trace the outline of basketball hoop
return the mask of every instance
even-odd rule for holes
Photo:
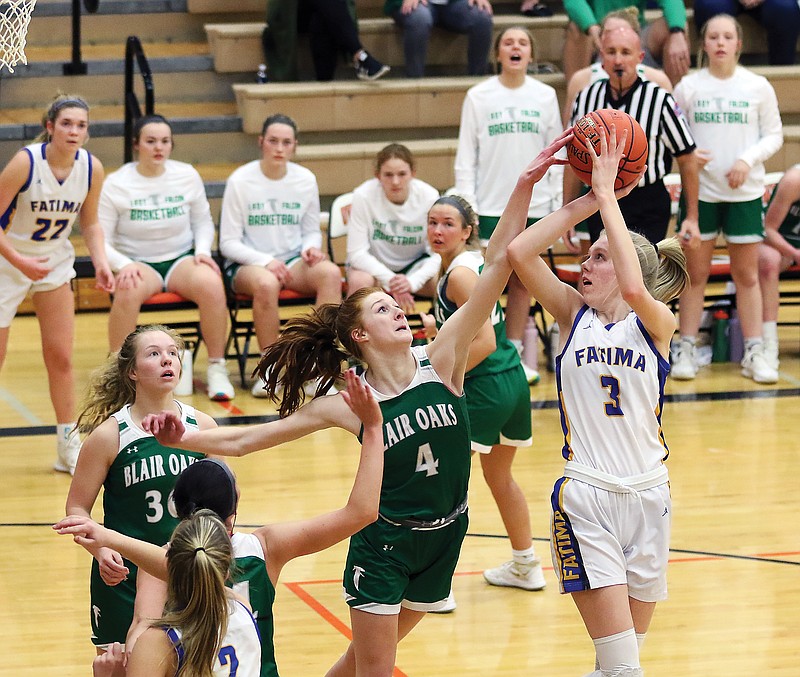
[[[20,63],[27,64],[27,59],[24,50],[26,43],[26,38],[32,12],[35,6],[36,0],[0,0],[0,70],[4,65],[10,73],[14,72],[14,66]]]

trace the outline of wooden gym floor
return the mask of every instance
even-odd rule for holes
[[[712,365],[692,383],[669,382],[664,424],[671,453],[669,461],[674,508],[669,600],[658,607],[642,656],[647,677],[765,675],[773,677],[800,675],[796,612],[800,607],[800,446],[796,431],[800,400],[800,344],[797,327],[782,328],[781,381],[774,387],[757,386],[739,376],[735,365]],[[70,477],[51,471],[55,445],[53,419],[40,352],[38,326],[32,317],[19,317],[12,324],[9,352],[0,380],[0,444],[6,481],[0,502],[0,632],[15,648],[0,665],[0,675],[88,675],[94,651],[89,642],[88,576],[90,556],[68,539],[54,534],[49,526],[61,517]],[[471,524],[453,585],[459,608],[450,616],[428,616],[400,646],[395,675],[413,677],[459,675],[584,675],[593,669],[593,650],[571,601],[558,594],[547,545],[549,492],[561,469],[560,436],[552,374],[544,374],[542,383],[532,389],[535,445],[519,454],[514,471],[529,500],[537,551],[547,565],[548,588],[536,593],[489,587],[480,572],[509,558],[509,549],[497,511],[475,464],[470,500]],[[355,467],[357,442],[339,430],[326,431],[284,447],[231,461],[243,490],[237,527],[243,530],[269,522],[301,518],[340,506],[346,500]],[[277,656],[283,677],[323,674],[347,645],[348,615],[339,590],[346,543],[289,564],[283,572],[275,610]],[[75,363],[80,386],[106,352],[106,314],[78,314]],[[240,390],[232,404],[210,403],[200,390],[190,400],[225,425],[275,415],[273,406]],[[205,354],[201,349],[194,376],[204,375]]]

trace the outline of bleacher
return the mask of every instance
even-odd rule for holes
[[[27,51],[29,63],[10,76],[3,74],[0,90],[0,147],[5,161],[37,132],[41,113],[56,90],[83,94],[93,105],[90,148],[111,171],[122,163],[122,56],[126,37],[134,26],[154,69],[157,109],[172,120],[177,142],[173,157],[193,163],[204,177],[213,212],[217,217],[225,179],[235,167],[258,156],[255,140],[265,115],[278,111],[296,117],[301,130],[296,160],[317,174],[323,206],[373,175],[375,153],[389,141],[406,143],[418,158],[418,177],[443,190],[452,185],[458,123],[464,92],[480,79],[462,76],[467,44],[463,36],[434,31],[429,52],[430,70],[441,75],[414,81],[402,78],[402,50],[398,28],[382,12],[383,0],[356,0],[363,45],[394,68],[387,78],[374,83],[356,82],[350,65],[342,62],[333,83],[252,83],[256,67],[263,60],[260,39],[267,0],[242,0],[236,3],[219,3],[212,0],[149,0],[145,4],[128,0],[101,0],[98,14],[83,15],[83,55],[89,69],[86,76],[63,76],[62,64],[69,60],[69,3],[59,0],[39,0],[29,30]],[[535,19],[515,14],[518,3],[495,3],[497,32],[510,25],[527,25],[536,37],[539,62],[551,64],[556,72],[535,76],[554,87],[562,101],[566,84],[559,70],[566,16],[554,2],[554,17]],[[800,159],[800,67],[757,66],[753,69],[769,78],[777,92],[785,122],[785,146],[768,162],[768,171],[780,171]],[[746,62],[763,62],[767,47],[763,30],[744,17]],[[76,286],[76,306],[84,310],[107,305],[107,299],[92,290],[91,280],[80,280]],[[301,42],[301,71],[310,74],[310,59]],[[698,46],[689,8],[691,51]]]

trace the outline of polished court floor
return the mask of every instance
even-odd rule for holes
[[[800,674],[797,616],[800,603],[800,444],[796,432],[800,418],[800,330],[796,327],[782,328],[781,380],[776,386],[758,386],[740,377],[734,364],[711,365],[692,383],[669,382],[664,420],[674,505],[669,599],[658,607],[642,656],[648,677],[769,675],[790,677]],[[9,354],[0,379],[0,442],[5,480],[0,500],[0,632],[14,647],[0,663],[0,675],[56,674],[70,677],[90,674],[88,582],[89,556],[69,539],[55,535],[49,526],[62,515],[70,477],[51,471],[55,445],[53,419],[40,352],[38,327],[32,317],[19,317],[12,326]],[[400,646],[395,675],[412,677],[463,675],[584,675],[593,669],[593,650],[571,601],[557,592],[547,541],[549,492],[562,467],[553,375],[545,374],[541,384],[531,389],[535,446],[519,453],[514,469],[529,501],[537,550],[547,566],[548,589],[535,593],[489,587],[480,572],[509,558],[509,547],[497,512],[475,461],[470,497],[471,524],[453,586],[459,607],[451,616],[428,616]],[[356,463],[357,441],[339,430],[321,432],[298,442],[231,462],[242,488],[238,529],[307,516],[340,506],[346,500]],[[283,572],[275,610],[277,655],[282,677],[322,675],[347,645],[348,615],[339,588],[346,543],[289,564]],[[76,369],[80,386],[106,352],[106,314],[82,314],[77,317]],[[240,389],[234,402],[225,405],[209,402],[201,391],[187,399],[225,425],[274,417],[274,407]],[[204,375],[205,357],[202,348],[194,375]]]

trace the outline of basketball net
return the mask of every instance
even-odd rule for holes
[[[27,64],[27,59],[24,50],[26,43],[26,37],[31,16],[37,0],[0,0],[0,70],[4,65],[10,73],[14,72],[14,66],[19,63]]]

